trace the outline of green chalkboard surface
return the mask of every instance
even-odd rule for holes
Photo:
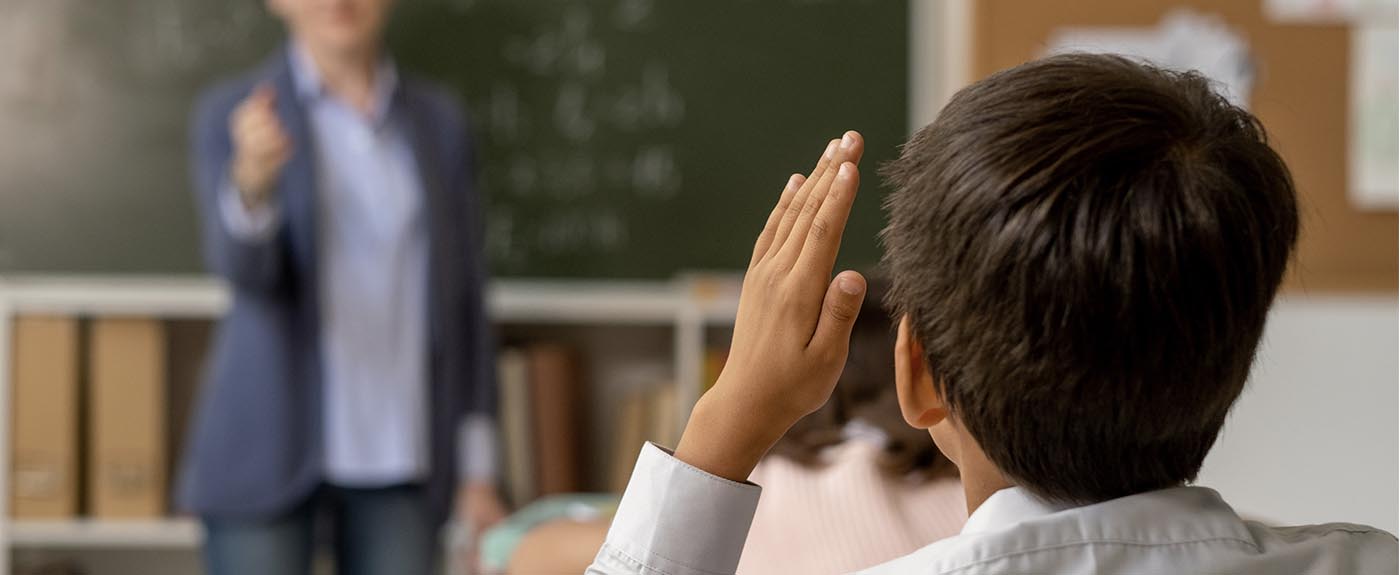
[[[907,2],[888,0],[713,0],[702,2],[643,0],[400,0],[388,42],[401,68],[450,86],[468,109],[479,141],[489,254],[496,274],[510,277],[663,278],[685,270],[737,270],[746,262],[749,246],[789,173],[808,170],[827,140],[852,127],[866,135],[865,181],[843,249],[843,265],[864,267],[876,262],[882,190],[873,168],[894,156],[907,131]],[[185,167],[186,116],[201,85],[256,64],[280,44],[280,29],[257,2],[218,0],[128,0],[94,3],[59,0],[0,0],[0,12],[19,15],[0,24],[0,271],[127,272],[199,272],[197,231]]]
[[[231,73],[255,66],[279,40],[281,30],[256,0],[229,0],[0,0],[0,272],[149,273],[202,271],[196,220],[186,167],[186,123],[199,89]]]

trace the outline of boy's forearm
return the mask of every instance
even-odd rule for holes
[[[701,397],[693,410],[674,455],[677,459],[709,473],[729,480],[741,482],[746,480],[759,461],[793,423],[777,417],[756,418],[747,412],[743,403],[717,389]]]

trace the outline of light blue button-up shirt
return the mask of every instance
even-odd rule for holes
[[[323,411],[326,476],[329,482],[343,486],[374,487],[420,480],[426,476],[428,463],[428,246],[422,185],[405,122],[390,106],[398,80],[396,67],[387,58],[376,69],[371,111],[364,114],[328,92],[307,52],[295,44],[290,53],[292,74],[315,144],[317,175],[317,239],[324,402]],[[459,434],[463,476],[484,480],[494,475],[495,443],[493,422],[481,415],[465,420]],[[222,197],[224,218],[235,234],[252,241],[269,238],[281,218],[272,205],[246,210],[230,184]]]

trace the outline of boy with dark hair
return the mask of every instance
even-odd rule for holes
[[[1213,490],[1190,486],[1243,385],[1298,234],[1296,198],[1289,172],[1252,116],[1215,95],[1205,79],[1106,56],[1070,55],[1044,59],[996,74],[959,92],[933,124],[917,133],[886,172],[896,191],[886,201],[890,222],[883,236],[893,287],[888,298],[901,322],[895,347],[896,385],[905,420],[928,432],[961,473],[970,517],[961,534],[869,571],[873,573],[1396,573],[1396,537],[1374,528],[1345,524],[1274,528],[1242,520]],[[741,298],[730,359],[717,385],[698,402],[674,456],[650,444],[644,448],[607,540],[590,573],[733,573],[760,490],[745,481],[756,462],[795,421],[824,404],[844,362],[851,327],[866,290],[863,278],[849,270],[829,279],[858,180],[859,134],[831,143],[809,179],[794,175],[757,242]]]

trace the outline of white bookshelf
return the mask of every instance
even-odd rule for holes
[[[53,549],[116,548],[154,549],[169,548],[193,548],[203,541],[203,532],[197,520],[185,518],[172,518],[161,520],[129,521],[67,520],[27,520],[10,522],[9,544],[13,547],[40,547]]]
[[[677,419],[682,426],[700,393],[703,377],[707,327],[732,325],[738,290],[726,279],[683,279],[662,281],[497,280],[488,287],[488,311],[494,323],[510,325],[635,326],[666,328],[672,335],[674,380],[678,383]],[[216,319],[226,311],[230,301],[229,290],[218,280],[199,276],[0,276],[0,421],[10,421],[10,336],[13,317],[26,314],[54,314],[80,316],[142,316],[169,319]],[[113,521],[84,519],[44,521],[5,519],[0,525],[0,573],[9,573],[10,550],[30,548],[52,550],[126,549],[130,550],[195,549],[204,537],[198,522],[187,517],[144,521]],[[0,517],[9,518],[8,504],[10,456],[8,424],[0,424],[0,493]]]

